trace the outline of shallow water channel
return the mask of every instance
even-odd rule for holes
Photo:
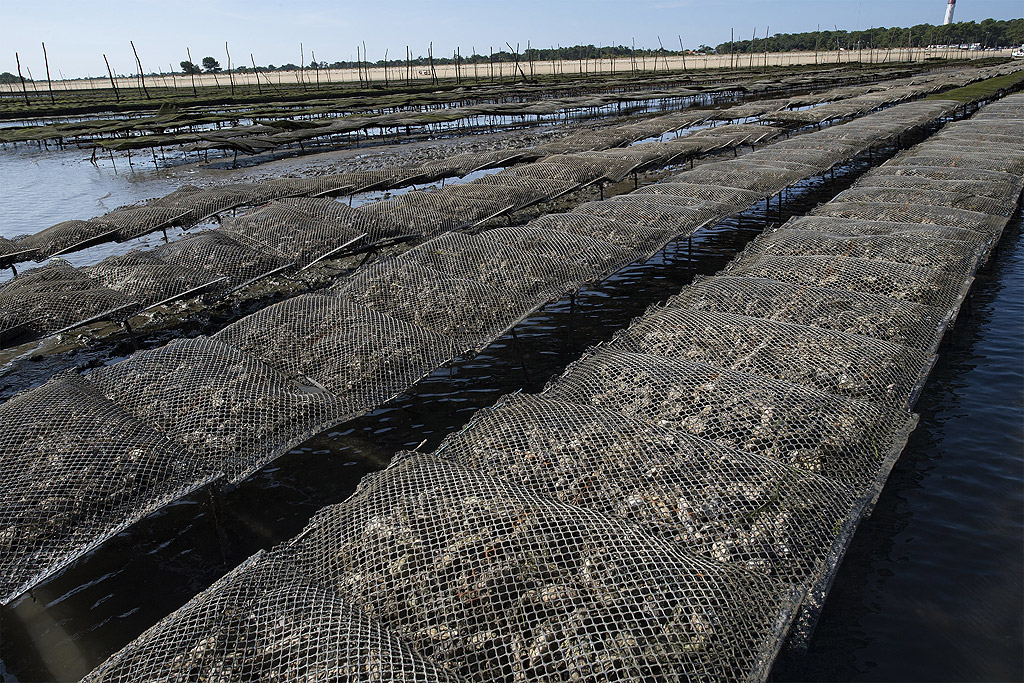
[[[857,680],[1020,679],[1022,518],[1021,463],[1024,416],[1024,249],[1019,212],[994,262],[976,282],[973,312],[964,312],[918,405],[923,420],[884,490],[873,517],[861,523],[807,653],[785,655],[773,673],[774,680]],[[699,274],[713,274],[766,225],[764,202],[687,242],[676,242],[648,261],[627,268],[605,282],[549,305],[478,355],[437,372],[383,408],[312,439],[236,487],[213,494],[205,491],[173,504],[126,530],[8,607],[0,609],[0,670],[5,680],[75,680],[250,555],[298,533],[317,509],[347,498],[363,474],[383,468],[398,449],[432,450],[447,433],[462,426],[474,412],[512,390],[536,391],[591,345],[606,339],[653,303],[663,301]],[[867,165],[862,161],[838,173],[834,181],[811,180],[790,195],[781,217],[773,201],[769,221],[803,213],[846,187]]]

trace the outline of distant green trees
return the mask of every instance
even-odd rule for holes
[[[4,72],[0,73],[0,84],[8,84],[20,82],[17,76],[9,72]]]
[[[203,71],[199,67],[190,61],[186,60],[180,61],[180,66],[184,74],[199,74]]]
[[[942,45],[979,44],[983,47],[1009,47],[1024,44],[1024,18],[1008,20],[986,19],[980,22],[959,22],[947,25],[920,24],[912,27],[874,28],[861,31],[829,30],[789,34],[775,34],[767,39],[767,50],[772,51],[805,51],[868,48],[882,49],[904,47],[925,47],[931,45]],[[765,38],[720,43],[715,50],[720,53],[763,52],[766,47]]]
[[[222,70],[218,60],[210,56],[202,58],[202,65],[205,70],[209,73],[219,72]]]

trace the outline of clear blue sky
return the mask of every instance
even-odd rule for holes
[[[451,55],[457,45],[467,55],[474,45],[480,54],[508,43],[541,47],[578,44],[629,44],[634,38],[638,47],[657,47],[659,34],[666,48],[677,47],[680,33],[686,47],[727,42],[731,26],[745,39],[756,26],[760,36],[769,25],[772,33],[814,31],[816,26],[854,30],[877,26],[899,26],[942,22],[946,0],[592,0],[588,1],[522,0],[515,2],[444,0],[386,0],[363,2],[316,0],[278,1],[274,0],[169,2],[149,0],[53,0],[42,4],[4,0],[0,10],[5,26],[0,55],[0,71],[16,72],[14,51],[36,80],[45,78],[40,42],[46,43],[53,78],[105,75],[104,52],[117,72],[134,74],[135,68],[129,40],[135,40],[145,71],[164,71],[184,60],[187,45],[195,62],[210,54],[226,66],[223,42],[228,41],[234,63],[248,63],[251,51],[260,65],[300,62],[300,41],[309,64],[311,50],[321,62],[355,59],[355,45],[365,40],[371,60],[381,59],[388,47],[389,58],[402,57],[408,44],[415,54],[426,54],[427,44],[433,39],[435,55]],[[1024,15],[1024,0],[958,0],[956,20],[1011,19]]]

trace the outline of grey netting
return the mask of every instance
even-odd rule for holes
[[[716,276],[698,280],[667,303],[672,306],[683,306],[694,309],[739,314],[863,335],[924,350],[932,349],[941,336],[947,316],[947,310],[882,296],[820,287],[810,287],[757,278]]]
[[[964,227],[975,230],[983,230],[992,234],[998,234],[1007,222],[1007,218],[956,208],[927,206],[922,204],[891,204],[880,202],[836,202],[820,206],[811,213],[815,215],[898,222],[924,223],[952,227]]]
[[[888,473],[887,465],[894,456],[884,446],[904,439],[914,424],[907,413],[792,384],[728,370],[721,367],[611,349],[601,349],[569,366],[564,375],[551,382],[543,394],[546,398],[605,407],[664,427],[683,430],[696,436],[834,479],[862,493],[877,484],[879,477]]]
[[[866,176],[862,182],[879,179],[883,176],[895,176],[901,178],[927,178],[940,180],[963,181],[976,181],[983,184],[991,183],[990,187],[998,187],[1003,183],[1009,182],[1014,186],[1019,187],[1024,180],[1018,177],[1010,176],[1004,172],[992,170],[934,166],[918,166],[910,163],[902,162],[898,164],[888,163],[874,169]]]
[[[478,218],[452,214],[427,205],[411,203],[405,198],[415,193],[410,192],[398,198],[386,200],[362,206],[358,210],[364,212],[376,223],[385,226],[392,234],[410,236],[427,236],[455,230],[470,225],[484,216]]]
[[[940,239],[933,235],[922,235],[911,233],[887,235],[845,236],[803,229],[791,230],[786,227],[765,233],[744,249],[744,258],[755,255],[778,256],[824,256],[829,255],[907,264],[919,267],[942,270],[965,277],[975,269],[980,257],[978,244],[959,240]]]
[[[281,192],[288,196],[319,197],[350,194],[356,188],[353,180],[347,173],[307,178],[283,178],[275,179],[269,182],[281,188]]]
[[[151,253],[154,257],[167,263],[179,266],[193,272],[204,272],[211,280],[225,275],[233,286],[237,286],[271,272],[287,264],[287,260],[279,255],[251,244],[244,244],[232,238],[228,233],[217,230],[207,230],[160,247]]]
[[[1007,157],[993,156],[958,146],[953,150],[946,152],[939,150],[932,152],[921,150],[915,150],[908,154],[897,157],[893,160],[894,164],[904,164],[914,166],[925,166],[990,170],[1019,174],[1024,172],[1024,155],[1016,154]]]
[[[474,681],[577,680],[756,680],[762,678],[780,642],[778,625],[791,605],[783,587],[769,580],[688,554],[629,525],[496,480],[491,476],[423,455],[411,454],[397,458],[386,471],[366,478],[352,499],[320,511],[294,545],[296,567],[316,580],[334,588],[437,663]]]
[[[178,341],[157,349],[139,352],[119,363],[98,369],[87,375],[91,385],[128,413],[162,433],[192,456],[205,469],[224,472],[231,480],[239,480],[344,415],[344,406],[332,395],[319,388],[298,384],[252,357],[216,340],[201,338]]]
[[[97,241],[109,241],[114,239],[118,231],[115,226],[96,220],[72,220],[59,223],[34,234],[21,237],[17,242],[19,250],[27,250],[32,252],[32,259],[43,260],[59,253],[76,249],[80,245],[87,244]]]
[[[513,396],[502,398],[494,408],[480,411],[464,430],[447,438],[434,455],[488,475],[530,488],[561,501],[639,526],[643,531],[710,558],[795,583],[821,571],[853,502],[852,493],[831,481],[751,454],[726,448],[679,431],[655,426],[608,409],[529,396]]]
[[[663,239],[670,238],[699,226],[717,213],[712,205],[699,208],[654,201],[655,195],[648,195],[637,197],[626,195],[621,198],[586,203],[577,207],[573,212],[607,218],[631,225],[636,225],[656,230],[664,235]]]
[[[796,218],[787,222],[783,227],[788,230],[804,230],[850,236],[873,235],[889,235],[894,236],[905,235],[944,240],[957,240],[981,246],[991,242],[993,236],[988,233],[962,228],[945,227],[926,224],[863,220],[859,219],[810,215]]]
[[[274,202],[226,223],[221,231],[264,252],[277,253],[282,259],[304,266],[347,245],[357,248],[377,243],[391,236],[388,230],[381,228],[367,213],[350,208],[332,200],[320,199],[303,199]]]
[[[840,193],[833,201],[840,202],[875,202],[899,204],[923,203],[931,207],[951,207],[998,216],[1010,217],[1013,211],[1013,206],[1007,206],[1005,200],[977,196],[964,192],[955,192],[937,188],[938,184],[932,181],[931,190],[923,187],[885,188],[859,186]]]
[[[763,198],[761,193],[754,191],[736,188],[684,182],[660,182],[639,188],[631,196],[650,194],[665,195],[676,197],[686,197],[698,200],[736,206],[748,207]]]
[[[188,214],[189,210],[178,207],[141,206],[122,208],[104,215],[99,220],[104,225],[111,225],[117,228],[117,239],[122,240],[133,239],[157,230],[181,224]]]
[[[527,226],[534,228],[578,234],[620,246],[627,249],[648,250],[661,244],[664,239],[664,231],[589,214],[572,212],[545,215],[531,221]]]
[[[843,396],[903,408],[911,405],[932,362],[932,356],[919,350],[863,336],[739,315],[672,307],[650,311],[614,337],[609,346],[616,349],[704,363],[801,385]]]
[[[271,366],[292,380],[302,384],[320,386],[338,396],[351,414],[379,405],[402,391],[453,357],[451,339],[334,296],[304,295],[264,309],[228,326],[213,337]]]
[[[147,513],[183,495],[209,480],[214,474],[193,466],[191,460],[163,435],[129,415],[78,375],[67,373],[0,406],[0,423],[6,426],[0,436],[0,460],[5,471],[0,486],[0,572],[4,603],[45,577],[57,571]]]
[[[143,252],[131,252],[127,254],[115,256],[105,259],[95,266],[84,268],[82,272],[99,283],[111,289],[121,292],[131,301],[144,305],[152,304],[208,284],[214,281],[208,272],[195,270],[160,260],[151,253]]]
[[[82,683],[134,683],[138,681],[304,681],[427,683],[454,683],[457,678],[417,654],[412,648],[333,590],[303,578],[287,561],[261,551],[149,630],[86,677]]]
[[[73,325],[87,318],[123,307],[132,303],[123,293],[104,286],[62,260],[56,260],[43,266],[23,273],[19,278],[9,281],[0,286],[0,337],[5,340],[54,332]]]
[[[917,190],[939,190],[971,196],[979,199],[986,198],[996,200],[997,208],[1006,208],[1006,198],[1020,192],[1022,179],[996,172],[996,177],[981,179],[970,178],[958,179],[940,179],[910,175],[869,173],[855,184],[855,189],[881,188],[899,190],[910,192]],[[983,211],[986,209],[963,206],[961,208]],[[993,215],[1004,215],[1000,210]]]
[[[530,310],[530,303],[507,297],[505,293],[472,280],[452,277],[406,259],[381,262],[363,269],[352,279],[335,287],[334,291],[352,301],[395,318],[427,329],[452,340],[458,346],[472,347],[495,337],[508,327],[509,321],[516,320]]]
[[[762,256],[756,253],[740,255],[723,273],[727,275],[769,279],[796,284],[825,287],[886,296],[893,299],[909,301],[942,308],[954,307],[965,294],[970,281],[957,274],[899,263],[882,262],[841,256]]]
[[[529,194],[539,197],[550,198],[566,193],[578,187],[579,183],[572,181],[562,181],[551,179],[536,179],[514,175],[510,172],[504,172],[483,177],[473,181],[473,186],[497,185],[518,193]]]
[[[509,173],[515,176],[543,180],[549,179],[558,181],[582,184],[594,181],[601,177],[602,172],[592,164],[572,163],[539,162],[525,166],[511,169]]]

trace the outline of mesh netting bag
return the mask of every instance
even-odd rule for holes
[[[953,308],[966,293],[970,281],[957,274],[905,264],[885,262],[841,256],[763,256],[754,253],[739,255],[722,273],[726,275],[768,279],[802,285],[840,289],[879,295],[947,309]]]
[[[334,296],[303,295],[264,309],[230,325],[216,334],[214,338],[264,362],[294,381],[321,386],[339,397],[352,413],[379,405],[404,390],[453,357],[452,341],[428,330]]]
[[[539,304],[562,293],[577,283],[585,282],[593,271],[587,271],[587,259],[600,259],[602,254],[598,248],[590,248],[588,253],[580,254],[578,263],[543,253],[539,249],[527,250],[521,247],[529,233],[519,229],[497,233],[492,237],[490,231],[475,236],[456,233],[440,236],[403,254],[398,260],[417,264],[456,279],[466,279],[481,283],[506,298]],[[574,237],[579,244],[592,247],[584,237]]]
[[[568,162],[560,163],[542,161],[537,163],[511,169],[509,173],[518,177],[529,178],[544,180],[548,179],[579,184],[589,183],[600,178],[602,173],[600,169],[594,164],[572,163]]]
[[[528,223],[528,227],[537,229],[559,231],[589,237],[627,249],[645,252],[658,248],[666,238],[666,231],[654,229],[594,215],[571,212],[548,214],[534,219]]]
[[[113,225],[117,230],[117,240],[127,240],[139,237],[152,232],[179,224],[188,216],[189,210],[179,207],[145,206],[127,207],[106,214],[98,219],[104,225]]]
[[[193,272],[205,272],[211,280],[224,276],[232,286],[239,286],[287,265],[287,261],[279,255],[260,248],[253,244],[241,243],[226,232],[218,230],[208,230],[162,246],[151,252],[154,257],[167,263],[179,266]]]
[[[792,219],[782,226],[787,230],[802,230],[846,236],[906,236],[949,241],[959,241],[972,244],[980,248],[992,242],[992,236],[987,233],[969,229],[914,223],[862,220],[862,219],[807,215]]]
[[[459,679],[416,653],[409,645],[331,589],[303,578],[290,564],[277,555],[259,552],[121,650],[83,679],[83,683],[133,683],[137,681],[327,681],[350,682],[453,683]]]
[[[345,414],[344,405],[335,397],[319,388],[296,383],[252,357],[217,340],[202,337],[177,341],[157,349],[138,352],[116,364],[98,369],[87,375],[91,385],[127,412],[162,433],[200,461],[222,471],[232,480],[239,480],[272,459],[336,421]]]
[[[830,255],[906,264],[918,267],[941,270],[965,277],[973,271],[979,259],[979,249],[977,244],[968,241],[939,238],[935,235],[922,235],[914,232],[892,235],[845,236],[803,229],[791,230],[785,227],[764,234],[746,247],[743,257],[751,257],[755,255],[774,256],[823,256]]]
[[[758,192],[736,188],[685,182],[660,182],[642,187],[632,193],[633,196],[649,194],[664,195],[689,198],[693,200],[712,202],[732,207],[748,207],[763,198],[762,194]]]
[[[620,198],[591,202],[576,207],[573,212],[606,218],[632,225],[638,225],[658,231],[667,237],[671,237],[691,231],[721,212],[712,205],[700,207],[673,205],[667,201],[657,202],[658,195],[647,195],[639,196],[625,195]]]
[[[984,231],[997,236],[1008,222],[1006,218],[963,209],[947,207],[938,207],[916,204],[891,204],[880,202],[834,202],[817,207],[811,214],[816,215],[840,217],[869,220],[882,220],[896,222],[914,222]]]
[[[0,339],[7,340],[55,333],[92,317],[133,305],[132,301],[121,292],[102,285],[64,261],[56,260],[22,274],[18,278],[0,285]]]
[[[799,582],[820,571],[837,539],[837,532],[853,503],[851,492],[832,481],[750,454],[726,448],[680,431],[658,427],[611,410],[531,396],[506,396],[493,408],[479,411],[465,429],[448,437],[434,455],[606,516],[639,526],[645,533],[673,542],[685,550],[790,582]]]
[[[717,276],[700,279],[667,302],[668,306],[683,306],[694,309],[738,314],[862,335],[924,350],[930,350],[941,337],[948,315],[947,310],[882,296],[822,287],[811,287],[758,278]]]
[[[931,207],[950,207],[997,216],[1011,217],[1014,209],[1012,205],[1008,206],[1004,199],[1000,200],[986,197],[980,197],[970,193],[950,191],[940,188],[936,182],[931,189],[924,185],[886,188],[860,186],[844,191],[833,199],[837,202],[876,202],[898,204],[922,203]]]
[[[679,429],[731,448],[749,452],[832,479],[863,493],[874,486],[884,477],[914,424],[907,413],[861,401],[856,401],[793,384],[728,370],[721,367],[605,348],[597,351],[570,365],[565,374],[551,382],[542,394],[545,398],[604,407],[672,429]],[[899,441],[899,448],[890,453],[888,445]]]
[[[18,251],[30,251],[32,258],[40,261],[62,252],[75,249],[78,245],[96,241],[113,240],[117,234],[117,227],[95,220],[72,220],[59,223],[33,234],[23,236],[17,241]]]
[[[93,266],[82,269],[84,274],[111,289],[122,292],[133,301],[146,305],[152,304],[195,289],[211,282],[211,275],[204,271],[197,271],[158,259],[152,253],[135,251],[127,254],[110,257]]]
[[[0,484],[0,602],[7,602],[40,580],[57,571],[141,517],[211,479],[215,473],[202,467],[165,437],[125,412],[77,374],[63,373],[39,388],[26,391],[0,406],[0,420],[6,426],[0,435],[0,460],[5,468]]]
[[[970,178],[960,179],[945,179],[914,175],[872,173],[865,176],[854,185],[855,189],[889,189],[909,191],[922,190],[939,190],[973,197],[978,199],[985,198],[995,200],[1000,211],[988,212],[997,215],[1007,215],[1002,212],[1007,207],[1005,199],[1018,195],[1021,189],[1022,178],[996,172],[992,176],[981,179]],[[973,208],[968,205],[953,205],[973,210],[985,211],[985,208]]]
[[[317,581],[333,587],[438,664],[473,681],[577,680],[581,681],[761,679],[780,642],[783,623],[791,604],[785,588],[769,579],[684,553],[632,526],[496,480],[492,476],[421,454],[400,455],[386,471],[366,478],[349,501],[321,510],[293,545],[296,566]]]
[[[779,322],[745,316],[672,307],[650,311],[612,339],[609,346],[620,350],[699,362],[806,386],[839,395],[903,408],[912,404],[933,361],[933,356],[916,349],[875,339],[818,328]]]
[[[332,291],[353,302],[451,339],[456,347],[472,347],[489,342],[531,309],[533,303],[472,280],[454,277],[406,259],[391,259],[363,268],[353,278],[336,286]]]
[[[363,246],[376,243],[388,236],[367,213],[353,209],[330,200],[304,199],[275,202],[250,212],[239,218],[226,222],[221,231],[264,252],[276,253],[283,259],[304,266],[347,245]]]
[[[511,196],[518,197],[534,196],[539,198],[550,199],[569,192],[578,187],[579,183],[572,181],[562,181],[551,179],[538,179],[514,175],[508,171],[475,179],[471,185],[475,186],[496,185],[512,193]]]

